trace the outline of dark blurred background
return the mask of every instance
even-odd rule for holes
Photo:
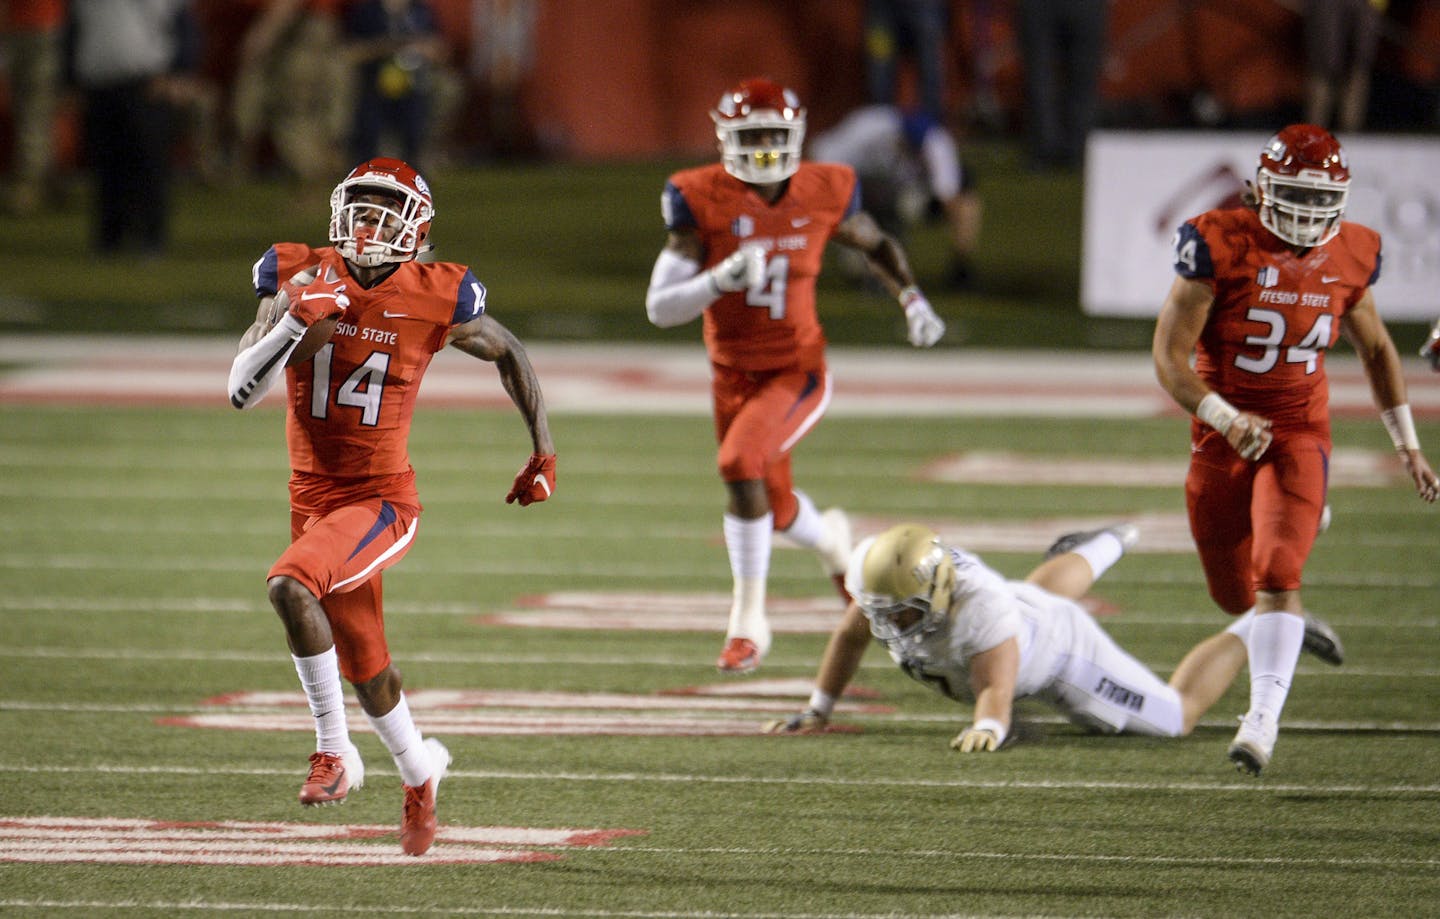
[[[324,241],[330,188],[355,161],[379,153],[404,156],[423,168],[436,190],[438,257],[470,264],[491,289],[492,309],[523,336],[693,340],[694,330],[655,331],[643,319],[644,288],[663,237],[658,196],[669,171],[716,156],[709,111],[722,91],[744,76],[765,74],[796,89],[808,109],[811,138],[869,101],[926,109],[955,133],[985,210],[969,284],[947,285],[945,228],[925,221],[906,239],[922,281],[967,344],[1141,348],[1150,340],[1147,322],[1086,318],[1078,305],[1084,133],[1097,129],[1257,131],[1299,120],[1322,120],[1344,140],[1348,133],[1440,134],[1440,3],[1432,0],[950,0],[212,0],[0,0],[4,33],[0,115],[7,268],[0,276],[0,331],[240,332],[253,314],[248,267],[273,240]],[[834,341],[897,341],[898,317],[884,300],[832,270],[822,286],[827,327]],[[1043,105],[1081,136],[1079,153],[1044,135]]]

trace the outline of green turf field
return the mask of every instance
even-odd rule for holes
[[[800,702],[669,693],[810,677],[823,645],[822,633],[781,634],[764,668],[750,680],[721,680],[712,668],[724,621],[723,595],[729,590],[708,418],[559,414],[552,421],[562,458],[556,499],[522,510],[501,500],[528,447],[514,414],[426,409],[417,414],[412,451],[427,509],[416,548],[385,578],[392,650],[416,698],[419,725],[447,742],[456,760],[440,791],[441,839],[426,859],[397,859],[398,775],[368,728],[355,734],[369,767],[368,783],[341,807],[304,811],[294,800],[312,744],[292,665],[263,591],[264,572],[287,538],[280,413],[190,409],[1,407],[0,549],[0,914],[21,916],[366,915],[564,917],[1215,916],[1440,916],[1440,681],[1436,515],[1404,486],[1335,488],[1335,519],[1309,563],[1307,601],[1341,630],[1350,659],[1340,670],[1302,659],[1274,763],[1259,781],[1235,774],[1223,757],[1244,692],[1235,688],[1185,741],[1090,737],[1025,704],[1017,743],[996,755],[960,758],[946,744],[964,722],[960,709],[908,680],[873,648],[858,681],[880,695],[837,720],[860,731],[815,737],[685,736],[674,724],[753,727]],[[942,518],[957,530],[974,523],[1183,514],[1179,487],[950,484],[925,480],[922,466],[955,450],[1006,450],[1047,462],[1183,458],[1184,423],[1170,420],[871,419],[831,417],[796,452],[799,481],[821,504],[842,503],[860,519]],[[1222,626],[1191,554],[1133,552],[1095,590],[1118,613],[1104,622],[1128,649],[1164,674],[1193,642]],[[650,612],[658,595],[690,609],[699,630],[530,628],[484,621],[502,611],[540,617],[563,591],[598,599],[604,615]],[[811,556],[777,550],[771,595],[813,610],[839,612]],[[1339,421],[1336,446],[1384,451],[1384,435],[1375,419]],[[1022,576],[1049,541],[1039,530],[1032,546],[982,553],[1003,572]],[[505,736],[472,732],[485,719],[509,726]],[[1421,441],[1440,445],[1440,425],[1424,423]]]

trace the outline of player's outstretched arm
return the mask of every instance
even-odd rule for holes
[[[532,456],[520,473],[507,498],[507,504],[518,500],[522,506],[548,498],[555,487],[555,450],[549,427],[541,387],[523,346],[511,332],[487,313],[451,329],[448,343],[467,354],[495,364],[506,392],[522,415],[532,440]]]
[[[946,326],[917,285],[904,250],[898,241],[883,231],[868,212],[858,211],[838,225],[834,238],[843,244],[859,250],[864,254],[869,271],[897,301],[905,313],[908,340],[915,347],[932,347],[944,334]]]
[[[963,753],[996,751],[1002,746],[1008,734],[1011,719],[1015,687],[1019,666],[1019,644],[1013,637],[992,648],[975,655],[970,662],[970,685],[976,699],[973,722],[950,742],[951,748]]]
[[[1379,315],[1371,292],[1367,290],[1358,303],[1342,319],[1341,329],[1355,349],[1362,363],[1383,422],[1395,448],[1422,499],[1433,503],[1440,495],[1440,481],[1422,453],[1408,402],[1405,382],[1398,352]]]
[[[766,723],[763,727],[764,733],[811,733],[821,731],[828,725],[835,701],[840,697],[853,678],[870,643],[870,633],[868,621],[856,604],[851,603],[830,636],[817,674],[815,688],[806,709],[791,716]]]

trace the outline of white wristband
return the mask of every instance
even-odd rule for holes
[[[1409,404],[1401,404],[1381,412],[1381,418],[1396,450],[1404,449],[1418,451],[1420,447]]]
[[[831,695],[816,687],[811,693],[807,708],[828,718],[833,710],[835,700]]]
[[[1240,412],[1216,392],[1212,391],[1203,398],[1198,405],[1195,413],[1198,418],[1222,434],[1226,434]]]
[[[911,302],[922,295],[917,285],[912,284],[902,289],[897,296],[897,301],[902,308],[908,307]]]
[[[996,744],[997,748],[1003,743],[1007,735],[1007,730],[1006,726],[997,720],[992,718],[977,719],[972,726],[973,730],[991,732],[996,738]]]

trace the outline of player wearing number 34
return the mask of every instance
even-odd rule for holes
[[[416,260],[426,250],[435,206],[425,179],[400,160],[381,158],[358,165],[331,194],[330,248],[277,242],[255,264],[252,281],[260,302],[256,321],[243,337],[229,377],[230,399],[237,409],[255,405],[284,371],[286,377],[292,543],[268,572],[269,599],[284,625],[294,662],[316,723],[316,749],[298,799],[305,805],[338,803],[363,782],[364,765],[348,734],[340,676],[353,684],[363,712],[398,766],[403,788],[400,845],[412,856],[427,851],[436,833],[435,795],[451,757],[438,740],[422,738],[411,717],[387,644],[382,613],[382,572],[405,556],[415,535],[421,508],[408,452],[408,435],[419,385],[435,353],[447,345],[496,365],[504,387],[528,426],[533,451],[505,500],[525,505],[547,499],[555,487],[555,457],[540,387],[523,347],[486,309],[486,290],[465,265]]]
[[[801,162],[806,114],[794,92],[768,79],[746,79],[722,96],[712,113],[722,162],[676,172],[666,183],[661,202],[668,238],[654,265],[646,299],[647,316],[657,327],[679,326],[703,315],[703,334],[711,364],[719,472],[729,494],[723,529],[735,587],[726,638],[717,666],[725,673],[753,672],[770,647],[771,635],[764,606],[773,531],[796,545],[814,550],[840,590],[850,549],[850,525],[839,508],[820,513],[810,499],[792,485],[790,452],[826,411],[832,393],[816,306],[816,282],[827,242],[832,239],[863,252],[870,270],[903,310],[911,345],[930,348],[946,328],[915,284],[903,248],[860,208],[860,189],[854,170],[847,165]]]
[[[1251,683],[1250,705],[1227,755],[1238,769],[1256,775],[1269,763],[1303,638],[1302,569],[1322,524],[1331,441],[1324,356],[1342,331],[1357,353],[1398,455],[1423,501],[1435,502],[1440,484],[1420,450],[1396,348],[1380,318],[1371,289],[1381,273],[1381,239],[1371,228],[1342,220],[1352,179],[1341,144],[1321,127],[1297,123],[1278,132],[1264,145],[1245,207],[1207,211],[1180,226],[1176,238],[1174,282],[1160,312],[1152,345],[1158,380],[1180,406],[1191,413],[1191,459],[1185,487],[1190,526],[1213,600],[1232,616],[1256,610],[1246,642]]]

